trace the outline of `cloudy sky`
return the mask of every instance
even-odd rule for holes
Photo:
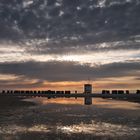
[[[136,89],[140,87],[140,0],[0,0],[0,89],[59,89],[82,90],[82,86],[90,79],[90,82],[93,83],[96,91],[103,89]]]

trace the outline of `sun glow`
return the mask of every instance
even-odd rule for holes
[[[134,59],[133,57],[135,57],[135,60],[139,60],[140,59],[139,54],[140,54],[140,50],[130,51],[122,51],[116,50],[116,53],[112,52],[114,51],[104,52],[91,52],[84,54],[77,54],[61,55],[62,56],[57,55],[56,60],[61,61],[73,61],[78,62],[83,64],[86,63],[90,63],[91,65],[98,64],[108,64],[114,62],[122,62],[130,60],[128,61],[130,61]]]

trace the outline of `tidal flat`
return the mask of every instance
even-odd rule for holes
[[[30,139],[39,140],[66,140],[64,139],[71,140],[91,140],[95,139],[100,140],[140,140],[140,104],[126,101],[113,100],[109,99],[102,99],[98,98],[93,100],[93,104],[88,106],[83,104],[83,99],[67,98],[69,99],[57,99],[37,98],[31,98],[29,99],[25,99],[19,100],[20,104],[3,106],[0,107],[0,140],[32,140]]]

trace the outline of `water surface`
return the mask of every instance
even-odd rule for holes
[[[26,99],[26,101],[31,101],[37,103],[37,106],[27,106],[0,108],[0,140],[29,140],[32,138],[35,140],[43,139],[44,140],[57,139],[61,140],[66,139],[99,139],[103,140],[106,139],[129,139],[133,139],[140,140],[140,104],[131,102],[114,100],[108,99],[104,99],[98,98],[93,100],[93,105],[88,106],[84,105],[83,99],[67,98],[69,99],[52,99],[48,100],[47,98],[34,98],[32,99]]]

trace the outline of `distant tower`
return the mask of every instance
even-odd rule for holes
[[[84,93],[88,94],[86,93],[92,93],[92,85],[90,84],[85,84],[84,87]]]
[[[92,92],[92,85],[90,84],[85,84],[84,87],[84,94],[89,94],[89,96]],[[92,97],[88,96],[90,97],[85,97],[85,105],[91,105],[92,103]]]

